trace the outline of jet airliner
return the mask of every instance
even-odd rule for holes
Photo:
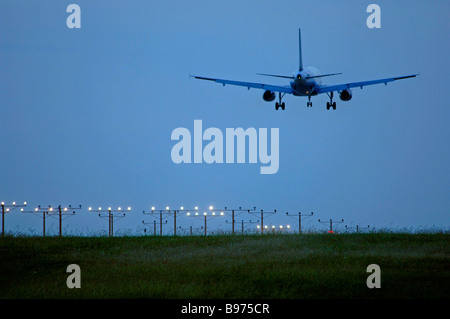
[[[295,96],[305,96],[308,98],[307,107],[312,107],[311,97],[321,94],[327,94],[330,100],[327,104],[327,109],[336,109],[336,102],[333,102],[333,93],[337,92],[342,101],[349,101],[352,97],[352,88],[360,87],[361,89],[365,86],[384,83],[386,86],[388,82],[415,77],[419,74],[416,74],[367,81],[347,83],[335,85],[323,85],[321,79],[325,77],[342,74],[343,73],[321,74],[317,68],[313,67],[303,67],[302,56],[301,35],[301,31],[299,28],[299,65],[298,70],[294,71],[291,76],[257,73],[259,75],[289,79],[291,84],[282,86],[262,83],[246,82],[197,76],[190,76],[198,79],[212,81],[224,85],[233,85],[264,90],[263,97],[263,101],[272,102],[276,97],[276,93],[278,93],[278,101],[275,105],[275,109],[285,109],[285,103],[281,101],[285,94],[291,94]]]

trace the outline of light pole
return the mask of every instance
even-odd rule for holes
[[[259,220],[255,221],[250,220],[248,221],[241,220],[241,233],[243,236],[244,232],[244,225],[247,224],[252,224],[259,223]],[[226,223],[231,223],[233,222],[228,222],[226,219]]]
[[[250,214],[255,214],[260,213],[261,227],[260,226],[261,231],[261,235],[265,234],[264,233],[264,214],[268,214],[271,215],[276,213],[277,211],[276,209],[272,211],[268,211],[264,212],[261,208],[261,211],[259,212],[253,211],[249,211]]]
[[[170,212],[169,207],[165,207],[167,208],[165,210],[161,209],[160,211],[158,208],[158,210],[153,206],[152,205],[151,210],[148,214],[146,211],[143,211],[143,214],[154,216],[159,215],[159,223],[158,223],[160,227],[160,236],[162,236],[162,230],[163,220],[170,216]],[[167,225],[167,220],[165,222]]]
[[[304,219],[309,217],[313,216],[314,213],[312,211],[310,214],[306,215],[302,215],[302,214],[300,211],[298,214],[298,223],[299,234],[301,234],[302,233],[301,228],[301,222],[303,217]],[[297,217],[297,215],[289,215],[288,211],[287,213],[286,211],[286,215],[294,218]]]
[[[108,219],[109,237],[113,237],[113,232],[114,218],[118,219],[123,218],[127,215],[124,212],[131,212],[131,207],[129,207],[125,210],[123,210],[120,206],[116,209],[111,209],[113,208],[109,207],[106,209],[102,209],[100,206],[97,210],[90,207],[89,206],[88,210],[94,212],[99,213],[98,216],[102,218],[106,218]],[[104,215],[101,213],[108,213],[108,215]],[[123,215],[114,215],[119,213]]]
[[[46,214],[48,214],[48,212],[49,208],[41,208],[41,206],[38,206],[38,207],[31,211],[25,211],[22,207],[21,212],[24,213],[30,213],[37,214],[42,213],[43,227],[43,237],[45,237],[46,225]]]
[[[359,233],[359,225],[356,225],[356,227],[350,227],[346,225],[345,226],[346,230],[347,230],[351,229],[356,228],[356,233]],[[368,230],[370,227],[370,225],[368,225],[367,228]]]
[[[174,235],[176,235],[176,216],[177,212],[178,214],[182,213],[191,214],[191,212],[195,211],[196,213],[198,210],[198,206],[195,206],[194,209],[185,209],[182,205],[179,210],[174,211]]]
[[[162,220],[168,217],[169,216],[173,215],[174,223],[174,236],[176,236],[177,228],[177,223],[176,225],[177,218],[181,213],[194,211],[198,211],[198,207],[197,206],[193,209],[186,209],[182,206],[181,205],[180,209],[171,210],[169,206],[166,206],[165,209],[156,209],[154,205],[151,208],[151,212],[149,213],[145,213],[147,212],[143,211],[144,214],[154,215],[159,212],[160,222],[159,221],[160,229],[160,234],[162,237]],[[163,218],[163,215],[167,215],[167,216]]]
[[[204,235],[207,236],[207,222],[208,218],[220,217],[224,216],[224,212],[217,213],[215,212],[211,212],[210,211],[209,216],[207,212],[203,212],[203,213],[201,216],[196,210],[196,212],[192,214],[193,213],[188,212],[186,215],[189,217],[202,218],[200,217],[203,216],[204,224]]]
[[[234,236],[235,232],[235,216],[236,216],[244,212],[249,212],[252,210],[250,209],[243,209],[242,207],[234,208],[230,208],[224,207],[224,209],[214,209],[213,206],[210,206],[209,209],[211,211],[221,212],[228,213],[226,212],[231,212],[231,216],[232,218],[231,222],[232,226],[232,233]],[[253,207],[253,210],[256,210],[256,207]]]
[[[145,225],[153,224],[154,226],[154,236],[156,236],[156,226],[157,224],[161,224],[162,222],[163,221],[158,222],[155,220],[154,219],[153,223],[146,223],[143,221],[141,222]],[[167,224],[167,220],[165,220],[165,224]],[[161,236],[162,234],[162,227],[161,229]]]
[[[5,214],[10,212],[16,208],[21,207],[25,207],[27,206],[27,202],[24,202],[23,205],[17,204],[16,202],[12,202],[12,204],[4,204],[6,203],[2,201],[1,203],[2,213],[2,237],[4,237],[5,233],[4,227],[5,225],[5,218],[4,220]]]
[[[330,231],[329,229],[328,233],[333,233],[333,221],[331,218],[329,222],[330,227]],[[342,221],[334,221],[335,225],[336,223],[339,224],[340,224],[344,222],[344,219],[340,220]],[[326,221],[321,221],[319,218],[318,222],[319,220],[319,223],[329,223]]]
[[[72,216],[75,214],[75,210],[71,213],[69,213],[69,210],[80,209],[81,209],[81,205],[79,205],[79,207],[74,208],[70,205],[67,207],[61,207],[61,205],[59,205],[55,210],[50,204],[49,207],[47,211],[47,215],[50,216],[58,215],[59,221],[59,237],[62,237],[62,224],[63,216]]]

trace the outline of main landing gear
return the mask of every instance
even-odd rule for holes
[[[285,94],[284,92],[282,95],[280,91],[278,97],[279,98],[279,102],[276,102],[275,107],[276,111],[277,110],[280,108],[283,110],[285,110],[285,103],[281,101]],[[336,102],[333,102],[333,92],[327,93],[330,99],[330,102],[327,102],[327,109],[328,111],[331,107],[334,110],[336,110]],[[312,107],[311,96],[308,96],[307,108],[308,107]]]
[[[281,92],[279,92],[279,102],[276,102],[275,107],[275,108],[277,111],[280,107],[283,110],[285,110],[285,103],[280,101],[282,100],[282,97],[284,97],[285,93],[281,94]]]
[[[327,102],[327,110],[330,110],[328,109],[333,108],[333,110],[336,110],[336,102],[333,102],[333,92],[330,92],[330,94],[327,93],[330,98],[330,102]]]

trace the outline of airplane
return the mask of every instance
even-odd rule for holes
[[[348,101],[352,99],[352,88],[360,87],[361,89],[365,86],[384,83],[385,85],[389,82],[415,77],[420,74],[415,74],[374,80],[358,82],[347,83],[335,85],[322,85],[321,78],[325,77],[338,75],[343,73],[321,74],[316,67],[303,67],[301,39],[301,30],[299,27],[299,68],[290,76],[257,73],[258,75],[289,79],[291,84],[285,86],[260,83],[246,82],[189,75],[197,79],[212,81],[224,85],[233,85],[247,87],[248,89],[253,88],[265,90],[263,94],[263,101],[272,102],[276,98],[275,93],[278,93],[278,101],[275,105],[275,109],[285,109],[285,103],[281,101],[285,94],[291,94],[295,96],[304,96],[308,97],[307,107],[312,107],[311,97],[321,94],[327,94],[330,100],[327,104],[327,110],[331,109],[336,110],[336,102],[333,102],[333,92],[338,92],[339,96],[342,101]]]

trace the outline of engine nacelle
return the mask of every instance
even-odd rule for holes
[[[352,93],[350,89],[345,89],[347,90],[344,90],[340,92],[340,96],[339,96],[342,101],[348,101],[352,99]]]
[[[264,101],[270,102],[274,100],[275,99],[275,95],[274,92],[268,91],[268,90],[264,92],[263,97]]]

